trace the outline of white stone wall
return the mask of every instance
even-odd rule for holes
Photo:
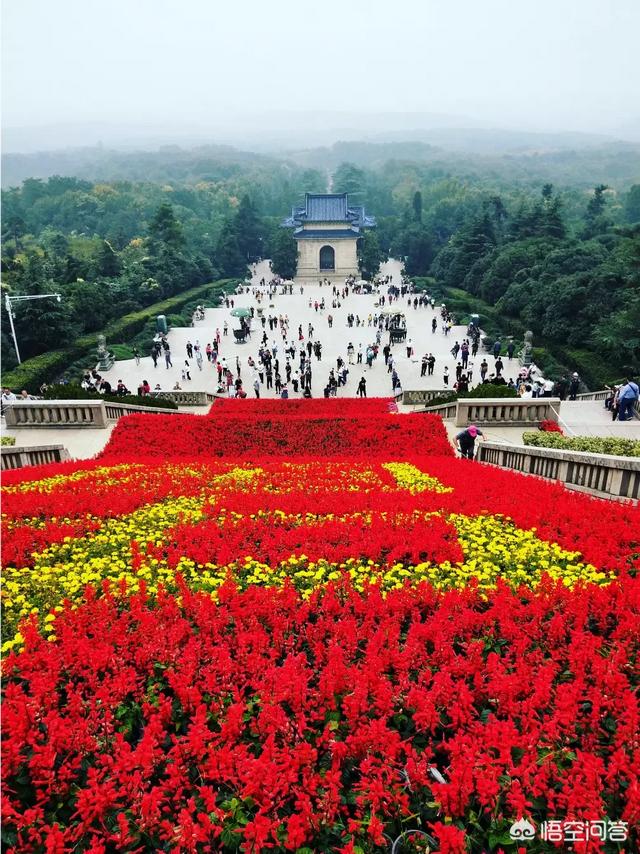
[[[315,280],[325,276],[329,278],[333,275],[338,278],[359,274],[357,255],[357,243],[356,238],[344,238],[324,241],[320,239],[297,239],[298,251],[297,280]],[[335,253],[335,271],[320,271],[320,251],[323,246],[331,246]]]

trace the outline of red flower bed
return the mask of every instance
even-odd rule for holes
[[[299,416],[307,418],[323,417],[336,418],[358,418],[388,414],[390,405],[393,401],[388,398],[368,398],[364,399],[342,398],[283,399],[221,398],[215,401],[210,410],[209,415],[216,418],[222,415],[226,418],[231,417],[249,417],[254,416],[263,418],[270,415],[285,416]]]
[[[241,594],[225,587],[219,604],[183,589],[181,605],[169,595],[152,604],[142,595],[131,596],[124,608],[106,595],[58,617],[58,642],[49,644],[35,629],[25,628],[25,651],[5,661],[4,823],[8,851],[207,850],[296,850],[304,846],[316,851],[388,848],[382,830],[392,838],[420,823],[447,851],[486,850],[488,835],[504,836],[515,817],[594,819],[614,815],[634,826],[640,821],[638,677],[640,581],[628,579],[624,584],[569,592],[560,585],[536,592],[499,590],[486,600],[472,590],[438,595],[427,585],[381,597],[375,588],[360,596],[348,588],[324,591],[303,602],[292,592],[253,588]],[[640,841],[633,834],[627,850],[635,850]]]
[[[639,723],[640,529],[638,508],[569,492],[559,485],[455,458],[438,417],[390,415],[387,400],[323,401],[221,401],[208,417],[132,415],[120,421],[99,460],[11,472],[3,476],[3,602],[12,628],[3,667],[3,843],[8,852],[214,851],[387,852],[403,832],[422,827],[446,854],[514,850],[508,832],[514,820],[623,820],[633,828],[626,850],[640,849]],[[543,574],[556,546],[532,559],[525,543],[542,540],[580,554],[564,556],[569,584],[577,561],[594,564],[571,589]],[[349,576],[349,560],[384,566],[376,586],[367,587],[367,574]],[[483,565],[496,558],[499,585],[477,589]],[[440,594],[434,587],[446,561],[455,591]],[[512,589],[537,566],[539,587]],[[576,852],[619,850],[576,843]],[[202,583],[220,567],[215,587]],[[423,561],[431,564],[424,576],[414,566]],[[319,572],[317,560],[336,564]],[[528,851],[548,850],[532,840]],[[142,591],[126,590],[124,577]]]
[[[312,525],[288,522],[276,522],[272,519],[256,521],[249,527],[245,523],[220,525],[217,521],[206,521],[200,524],[180,526],[167,533],[166,542],[159,546],[149,545],[145,553],[152,557],[166,556],[170,566],[175,567],[182,556],[203,564],[208,562],[223,566],[242,559],[246,554],[273,567],[293,555],[305,554],[312,562],[321,559],[339,563],[352,558],[370,559],[388,565],[398,562],[413,564],[424,562],[462,561],[463,556],[454,528],[439,517],[390,523],[379,517],[373,517],[368,524],[359,519],[349,519],[341,522],[326,520]]]
[[[320,457],[363,456],[395,458],[417,451],[424,454],[454,455],[440,417],[428,415],[411,419],[389,414],[378,414],[365,417],[290,417],[282,415],[264,418],[255,416],[250,408],[247,416],[234,415],[217,419],[186,415],[175,416],[135,414],[120,419],[99,459],[114,462],[117,458],[144,457],[188,457],[204,459],[219,457],[274,456],[293,458],[316,455]]]

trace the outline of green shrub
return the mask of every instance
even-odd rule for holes
[[[523,441],[525,445],[537,447],[555,448],[560,450],[581,451],[619,456],[640,457],[640,440],[615,437],[567,437],[557,433],[550,433],[539,431],[523,433]]]
[[[457,401],[457,393],[452,391],[448,393],[439,395],[439,396],[433,398],[424,405],[428,407],[437,406],[448,404]]]
[[[425,291],[431,296],[436,296],[435,290],[436,288],[436,280],[431,277],[422,277],[419,276],[415,277],[409,277],[416,291],[421,292]],[[441,294],[441,289],[438,289],[438,294]]]
[[[53,400],[81,400],[86,399],[97,400],[102,399],[109,402],[123,403],[149,407],[170,409],[174,410],[178,408],[177,404],[170,400],[148,396],[128,395],[121,396],[113,394],[109,395],[98,394],[87,391],[77,384],[66,384],[64,385],[51,385],[44,394],[44,399]]]
[[[78,357],[75,348],[68,348],[48,352],[32,358],[19,365],[11,371],[3,375],[2,385],[8,387],[18,393],[25,388],[32,393],[37,393],[41,385],[64,372],[71,361]]]
[[[2,436],[0,439],[0,446],[15,446],[15,437],[11,436]]]
[[[132,347],[127,344],[110,344],[108,349],[118,361],[130,360],[134,358]]]
[[[434,398],[425,404],[426,408],[452,403],[460,399],[499,398],[519,398],[518,394],[516,390],[507,386],[499,385],[495,386],[490,383],[485,383],[477,386],[469,391],[459,395],[454,391],[440,395]]]
[[[458,399],[495,398],[518,398],[519,396],[516,389],[505,385],[494,385],[490,383],[483,383],[476,386],[469,391],[459,395]]]

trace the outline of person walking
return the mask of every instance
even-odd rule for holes
[[[475,441],[478,436],[485,438],[481,430],[473,424],[472,424],[455,436],[455,440],[457,449],[463,458],[473,459],[475,450]]]
[[[515,349],[514,341],[510,341],[507,347],[507,352],[508,360],[511,361],[513,357]]]
[[[256,376],[253,382],[253,384],[255,395],[256,398],[260,398],[260,382],[258,377]]]
[[[480,366],[480,372],[481,382],[484,383],[488,370],[488,365],[487,361],[483,357],[483,359]]]
[[[426,375],[428,366],[428,357],[426,354],[422,357],[421,368],[421,377],[424,377]]]
[[[352,342],[349,342],[347,349],[348,361],[349,364],[352,365],[354,364],[354,355],[355,349]]]
[[[618,393],[618,403],[619,407],[618,414],[618,420],[623,421],[630,420],[633,416],[633,410],[635,405],[639,398],[639,387],[632,377],[628,377]]]
[[[430,353],[428,359],[428,376],[432,376],[434,372],[434,368],[436,359],[435,359],[434,355]]]
[[[132,352],[137,366],[141,365],[140,364],[140,353],[137,347],[134,346],[132,349]]]
[[[189,340],[186,345],[187,358],[192,360],[193,356],[193,346],[192,344]]]
[[[199,370],[202,371],[203,361],[202,353],[199,349],[195,354],[195,359]]]
[[[164,348],[164,352],[166,367],[168,369],[171,367],[173,367],[171,359],[171,351],[168,345]]]
[[[580,385],[580,381],[579,374],[575,371],[572,375],[569,385],[569,400],[575,401],[577,397],[578,390]]]
[[[446,388],[447,387],[449,386],[449,371],[448,366],[444,366],[443,377],[443,382]]]
[[[367,397],[366,388],[366,380],[363,375],[360,380],[357,388],[357,392],[359,397]]]

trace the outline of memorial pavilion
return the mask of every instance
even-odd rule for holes
[[[347,193],[333,194],[316,194],[306,193],[304,205],[292,209],[291,216],[283,221],[283,226],[291,228],[298,247],[297,279],[301,281],[312,280],[333,275],[338,279],[351,275],[359,276],[357,241],[363,236],[364,230],[375,226],[375,218],[366,215],[364,206],[350,204]]]

